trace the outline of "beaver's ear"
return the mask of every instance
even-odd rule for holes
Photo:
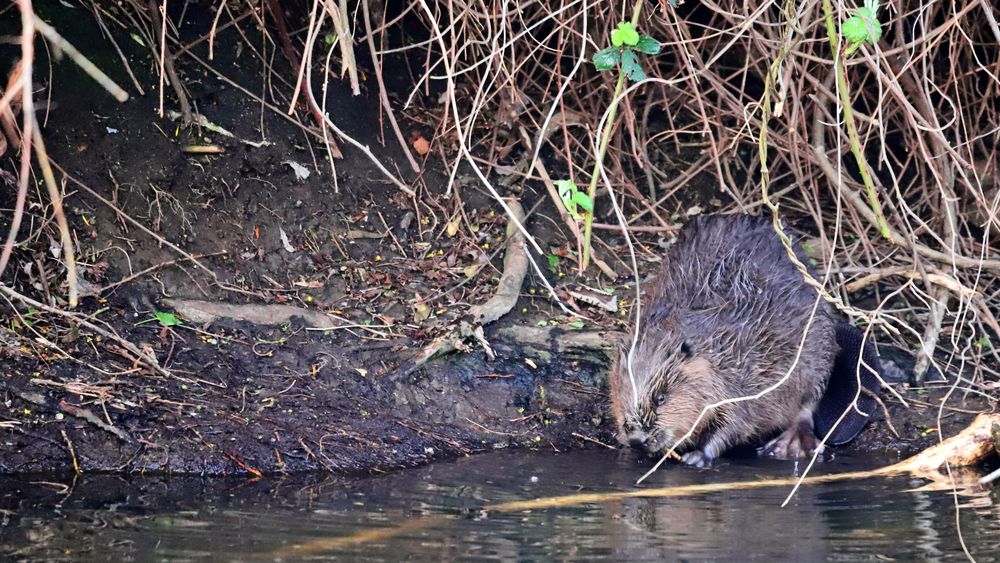
[[[695,350],[693,346],[689,341],[685,340],[686,341],[682,341],[680,348],[681,355],[685,358],[690,359],[695,355]]]

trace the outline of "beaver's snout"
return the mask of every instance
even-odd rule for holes
[[[628,435],[627,439],[630,446],[635,449],[642,450],[647,450],[649,443],[649,435],[642,431],[634,431]]]

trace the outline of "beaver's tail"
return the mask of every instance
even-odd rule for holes
[[[875,416],[878,405],[877,397],[881,397],[881,388],[877,375],[882,370],[870,337],[866,342],[864,332],[848,323],[839,323],[836,327],[836,340],[840,350],[837,356],[824,393],[814,412],[814,423],[816,435],[821,439],[829,434],[825,444],[840,445],[852,441]],[[859,381],[862,389],[858,394]],[[843,414],[843,420],[837,423]]]

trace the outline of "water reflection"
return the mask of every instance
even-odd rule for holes
[[[921,483],[906,479],[875,479],[802,487],[786,508],[780,508],[788,487],[730,491],[690,497],[630,498],[563,508],[506,513],[481,511],[483,506],[514,500],[581,493],[634,490],[633,481],[645,469],[632,458],[608,452],[583,452],[555,455],[510,452],[485,455],[374,478],[360,479],[308,476],[250,481],[233,479],[82,477],[76,481],[45,478],[0,478],[0,557],[22,561],[85,560],[236,561],[365,559],[369,561],[558,560],[599,559],[641,561],[727,559],[755,559],[796,561],[898,559],[947,560],[963,557],[956,529],[954,501],[948,492],[903,492]],[[790,476],[792,467],[785,463],[756,460],[732,460],[708,472],[673,466],[655,476],[650,486],[672,486]],[[979,561],[990,561],[1000,550],[1000,531],[995,506],[984,506],[980,498],[976,506],[961,510],[963,537]],[[822,472],[856,470],[857,466],[841,461],[816,468]]]

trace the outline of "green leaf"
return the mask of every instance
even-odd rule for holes
[[[642,69],[637,56],[631,49],[625,49],[622,54],[621,60],[622,68],[628,78],[634,82],[638,82],[646,79],[646,76]]]
[[[555,183],[557,187],[559,195],[567,211],[574,219],[579,220],[580,216],[577,210],[577,205],[576,196],[580,193],[576,184],[569,180],[557,180]]]
[[[598,71],[604,71],[612,69],[617,65],[620,59],[620,49],[613,47],[609,47],[595,53],[592,58],[593,63]]]
[[[577,321],[569,323],[569,327],[570,326],[574,328],[581,329],[585,327],[585,323],[580,321]]]
[[[593,203],[591,199],[588,194],[580,191],[578,191],[572,195],[572,202],[574,203],[589,213],[593,213]]]
[[[860,43],[867,41],[871,43],[875,43],[881,38],[882,34],[881,24],[877,18],[877,12],[878,6],[877,2],[866,2],[866,5],[854,11],[854,15],[849,18],[842,24],[841,33],[845,39],[853,43]]]
[[[560,258],[553,254],[548,254],[547,257],[549,268],[554,274],[558,267],[560,262]]]
[[[156,311],[154,314],[155,319],[159,322],[161,326],[165,327],[169,327],[181,325],[181,322],[177,316],[173,313],[160,311]]]
[[[559,195],[563,202],[567,202],[572,199],[572,194],[578,191],[578,188],[576,184],[570,180],[556,180],[554,183],[558,190]]]
[[[868,42],[875,43],[882,37],[882,31],[881,24],[878,19],[876,12],[867,7],[858,8],[857,15],[863,20],[868,36]]]
[[[647,35],[642,35],[634,48],[638,51],[648,55],[655,55],[659,53],[661,47],[658,41]]]
[[[620,22],[615,30],[612,31],[611,36],[612,43],[615,47],[619,47],[623,45],[634,46],[638,43],[640,37],[634,25],[629,22]]]
[[[863,42],[867,36],[867,33],[864,27],[864,22],[858,16],[853,16],[842,23],[841,35],[847,40],[853,43]]]

